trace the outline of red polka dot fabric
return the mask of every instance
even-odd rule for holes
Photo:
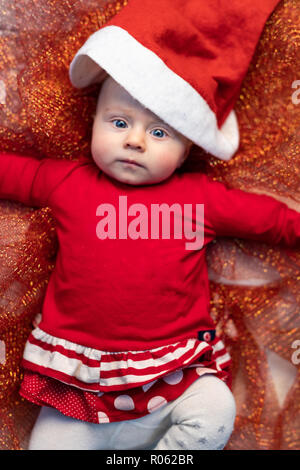
[[[171,372],[163,377],[138,387],[121,391],[97,393],[83,390],[57,380],[32,371],[25,371],[24,379],[19,393],[25,398],[38,405],[54,407],[62,413],[68,416],[81,420],[96,423],[106,423],[139,418],[155,411],[166,403],[176,399],[196,380],[202,375],[208,373],[213,373],[218,377],[223,380],[230,386],[230,374],[227,366],[222,370],[213,360],[205,364],[197,362],[184,368]]]

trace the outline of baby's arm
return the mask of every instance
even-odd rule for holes
[[[217,236],[231,236],[255,240],[273,244],[281,244],[292,247],[300,246],[300,213],[290,208],[283,202],[277,200],[271,196],[255,194],[236,189],[229,189],[221,183],[216,182],[206,179],[207,186],[206,190],[207,198],[204,209],[207,222]]]
[[[282,196],[278,194],[273,193],[269,191],[256,189],[254,189],[250,192],[254,194],[265,195],[269,196],[287,205],[289,208],[294,210],[300,213],[300,202],[298,202],[294,199],[289,198],[291,197]]]
[[[0,199],[8,199],[20,202],[28,206],[32,206],[43,207],[49,205],[49,199],[52,193],[57,186],[65,177],[70,171],[75,162],[57,160],[48,158],[40,159],[8,153],[0,153]]]
[[[11,199],[22,203],[29,206],[35,205],[32,200],[32,190],[35,177],[42,162],[42,160],[35,159],[31,157],[25,157],[12,154],[0,154],[0,199]]]

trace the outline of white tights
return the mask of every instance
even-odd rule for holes
[[[116,450],[133,449],[170,450],[202,450],[223,449],[232,433],[235,416],[235,404],[233,396],[228,387],[219,379],[212,375],[204,375],[198,379],[178,398],[150,414],[138,419],[125,421],[100,424],[86,422],[65,416],[53,408],[43,407],[32,432],[29,446],[29,450]]]

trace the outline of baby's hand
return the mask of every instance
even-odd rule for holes
[[[35,317],[33,321],[33,327],[36,328],[38,326],[42,319],[42,316],[39,312]]]

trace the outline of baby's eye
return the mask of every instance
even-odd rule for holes
[[[115,119],[111,122],[116,126],[114,127],[121,128],[126,128],[127,126],[126,122],[123,120],[119,119]]]
[[[164,130],[160,129],[153,129],[155,130],[151,131],[152,135],[156,136],[154,137],[162,138],[166,136],[167,134]]]

